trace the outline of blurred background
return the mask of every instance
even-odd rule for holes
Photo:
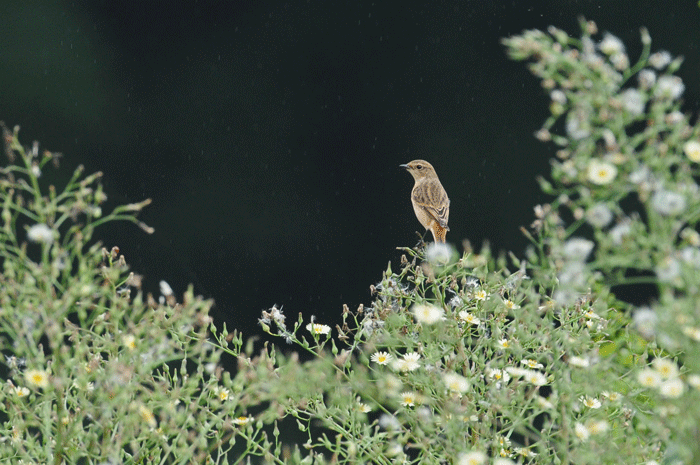
[[[20,139],[26,144],[39,139],[43,148],[64,153],[59,178],[46,176],[59,185],[81,163],[88,172],[103,170],[110,211],[116,204],[154,199],[140,218],[156,229],[151,237],[130,223],[102,227],[100,239],[109,247],[118,245],[135,272],[145,275],[145,288],[155,293],[162,278],[180,295],[191,282],[198,293],[216,300],[214,317],[249,334],[258,332],[260,310],[281,304],[290,317],[316,315],[323,324],[339,322],[342,305],[370,304],[369,284],[377,283],[390,260],[397,270],[400,256],[397,246],[413,246],[421,229],[408,200],[413,181],[398,165],[420,157],[433,163],[451,199],[449,241],[461,250],[462,239],[521,254],[527,244],[518,227],[531,224],[533,206],[546,200],[538,191],[535,176],[547,173],[554,147],[537,142],[532,135],[548,115],[549,99],[523,63],[509,62],[499,39],[530,29],[554,25],[578,38],[580,14],[623,40],[633,64],[641,52],[639,27],[649,28],[653,48],[687,58],[679,74],[686,84],[683,111],[697,113],[700,106],[700,16],[697,1],[606,0],[494,1],[475,0],[331,1],[198,1],[134,2],[55,0],[5,0],[0,7],[0,117],[8,126],[21,125]]]

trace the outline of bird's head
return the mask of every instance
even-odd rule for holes
[[[406,169],[416,180],[430,176],[436,176],[435,170],[431,164],[424,160],[414,160],[406,164],[399,165]]]

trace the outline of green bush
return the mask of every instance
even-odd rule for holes
[[[582,20],[583,37],[574,39],[561,30],[529,31],[503,41],[512,59],[527,60],[551,98],[551,115],[535,136],[559,147],[550,178],[539,180],[552,202],[535,207],[536,220],[525,233],[533,242],[525,257],[493,257],[488,249],[458,253],[443,243],[404,249],[399,270],[389,267],[373,290],[372,306],[343,310],[343,325],[332,328],[311,319],[288,322],[281,308],[271,307],[258,320],[264,331],[292,345],[279,352],[271,343],[256,352],[252,340],[216,327],[208,314],[212,302],[195,297],[190,288],[179,302],[165,282],[158,300],[141,292],[139,276],[130,273],[118,249],[107,250],[91,243],[95,227],[114,220],[129,220],[150,231],[134,217],[148,202],[119,207],[106,216],[100,209],[105,199],[97,174],[83,178],[79,169],[62,192],[43,189],[38,176],[55,154],[21,146],[15,133],[3,128],[9,163],[0,182],[2,207],[0,309],[0,339],[5,357],[0,458],[14,463],[95,464],[148,463],[455,463],[464,464],[699,463],[700,383],[700,257],[698,163],[700,159],[700,127],[679,111],[683,82],[673,74],[681,64],[666,52],[650,53],[650,37],[642,30],[643,56],[632,66],[620,40],[608,33],[595,43],[596,24]],[[652,286],[655,292],[641,307],[614,294],[623,285],[634,292],[638,285]],[[232,356],[238,363],[234,374],[225,371],[220,360]],[[290,426],[305,437],[303,443],[290,443]]]

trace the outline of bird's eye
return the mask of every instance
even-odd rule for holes
[[[416,168],[419,170],[423,169],[423,165],[419,164],[415,166],[417,167]]]

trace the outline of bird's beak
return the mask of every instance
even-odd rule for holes
[[[408,165],[406,164],[403,164],[399,165],[401,168],[408,169]]]

